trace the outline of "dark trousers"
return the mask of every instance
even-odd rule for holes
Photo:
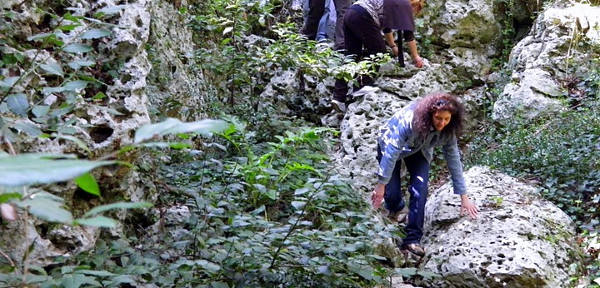
[[[362,57],[386,52],[385,44],[379,28],[369,13],[365,9],[358,5],[352,5],[345,14],[344,19],[345,51],[345,55],[353,55],[358,62]],[[334,99],[345,103],[347,99],[348,88],[347,82],[341,79],[337,79],[335,84]],[[367,79],[359,80],[360,86],[369,85],[372,81],[368,76]],[[363,54],[363,48],[367,51]]]
[[[309,10],[307,18],[303,26],[301,33],[309,38],[307,39],[315,40],[320,19],[323,15],[325,7],[325,0],[309,0]],[[336,11],[336,17],[335,42],[334,49],[339,50],[344,49],[345,45],[344,46],[345,40],[343,26],[343,21],[346,11],[351,4],[351,0],[333,0]]]
[[[385,187],[385,192],[384,196],[385,202],[385,207],[391,212],[395,212],[403,209],[405,205],[401,183],[401,165],[403,160],[410,175],[408,189],[410,196],[409,204],[408,223],[405,229],[406,235],[403,241],[403,245],[415,243],[419,243],[423,235],[424,215],[425,205],[427,200],[428,188],[428,178],[430,165],[423,155],[421,150],[409,156],[396,162],[392,176],[389,183]],[[377,160],[381,159],[381,152],[378,146],[378,155]]]

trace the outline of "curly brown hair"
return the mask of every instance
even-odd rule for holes
[[[447,111],[451,113],[451,119],[449,123],[441,132],[444,136],[454,133],[457,137],[461,135],[462,131],[465,112],[463,104],[459,101],[457,97],[447,93],[437,92],[428,95],[419,101],[418,101],[414,112],[413,125],[415,131],[420,137],[425,138],[430,132],[432,125],[432,118],[436,111]]]

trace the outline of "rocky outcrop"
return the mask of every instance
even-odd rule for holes
[[[539,15],[529,34],[512,49],[509,61],[509,67],[512,71],[511,83],[506,86],[493,108],[493,118],[501,122],[512,118],[517,115],[530,119],[534,118],[541,114],[560,111],[564,107],[558,97],[569,96],[562,83],[573,78],[585,79],[594,65],[591,60],[598,57],[598,50],[590,49],[591,45],[600,45],[600,7],[577,3],[568,4],[556,4]]]
[[[25,42],[29,50],[4,45],[0,47],[0,54],[22,55],[22,62],[44,68],[32,73],[26,65],[1,66],[0,73],[3,80],[24,75],[10,93],[22,93],[32,105],[42,105],[17,117],[4,104],[0,108],[0,113],[16,133],[10,138],[18,153],[31,152],[76,153],[94,158],[112,152],[133,141],[134,130],[149,122],[158,111],[187,120],[195,120],[202,116],[203,97],[202,88],[202,74],[193,67],[197,67],[193,54],[192,33],[186,23],[188,15],[181,14],[172,3],[155,0],[142,0],[124,3],[112,0],[90,1],[2,1],[0,8],[11,9],[12,17],[0,19],[0,36],[2,43]],[[42,228],[43,222],[22,219],[12,223],[3,234],[0,246],[3,251],[14,251],[10,258],[21,259],[31,242],[33,249],[29,256],[29,263],[48,264],[53,256],[70,255],[92,248],[98,236],[97,230],[79,227],[62,227]],[[123,166],[94,173],[102,186],[104,199],[110,202],[113,195],[133,201],[154,200],[156,189],[151,181],[144,181],[138,171]],[[64,44],[54,44],[62,49],[40,45],[35,39],[49,30]],[[71,204],[76,185],[60,186],[56,194]],[[96,199],[81,205],[76,203],[69,206],[74,209],[99,203]],[[82,142],[65,141],[59,134],[77,137]],[[43,132],[57,134],[50,137],[36,137]],[[37,108],[46,108],[46,114],[38,114]],[[77,44],[74,50],[66,51],[69,44]],[[187,5],[186,1],[177,1],[179,5]],[[90,148],[83,150],[81,143]],[[67,12],[72,16],[62,18]],[[180,103],[174,106],[164,103]],[[7,87],[3,81],[2,89]]]
[[[417,32],[441,48],[435,57],[434,62],[445,63],[451,67],[451,71],[461,79],[482,80],[492,67],[490,58],[498,54],[500,45],[501,29],[499,18],[494,13],[494,5],[492,0],[448,0],[444,1],[429,1],[423,11],[423,20],[417,20],[418,26],[422,26]]]
[[[167,115],[189,121],[197,120],[204,116],[203,109],[205,102],[204,96],[206,91],[203,73],[200,69],[201,65],[194,54],[195,46],[192,38],[194,34],[188,23],[189,14],[181,13],[168,1],[152,0],[147,3],[146,8],[152,17],[150,23],[150,33],[148,41],[148,57],[152,66],[148,76],[148,86],[145,87],[151,107]],[[186,5],[185,1],[181,1],[181,5]]]
[[[440,281],[429,284],[433,287],[565,287],[569,277],[569,265],[574,262],[578,251],[572,240],[574,236],[574,225],[566,214],[550,202],[543,200],[536,192],[536,188],[506,175],[492,171],[483,167],[472,167],[465,174],[469,194],[480,210],[479,217],[474,220],[459,215],[460,199],[452,193],[450,182],[430,194],[426,207],[425,235],[423,243],[428,253],[425,269],[441,275]]]

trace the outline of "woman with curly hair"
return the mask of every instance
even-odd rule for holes
[[[408,251],[422,257],[426,253],[419,243],[423,235],[424,210],[428,192],[428,185],[429,169],[434,147],[442,146],[445,159],[452,178],[454,193],[460,195],[461,201],[461,215],[466,211],[472,218],[476,218],[478,211],[477,207],[471,202],[467,196],[461,161],[457,144],[457,137],[461,134],[464,118],[464,107],[455,96],[445,93],[434,93],[408,105],[396,113],[380,129],[377,158],[379,162],[378,182],[372,194],[372,203],[375,209],[379,208],[385,198],[385,207],[388,211],[390,217],[397,221],[400,212],[405,206],[400,180],[401,165],[403,160],[410,175],[408,190],[410,194],[408,214],[408,224],[405,229],[406,235],[400,248]]]

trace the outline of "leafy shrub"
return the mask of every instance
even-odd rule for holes
[[[379,264],[381,257],[374,255],[373,239],[381,236],[390,237],[381,225],[371,220],[366,202],[328,168],[328,160],[324,152],[327,144],[321,136],[331,132],[326,129],[300,129],[275,138],[279,141],[260,146],[249,145],[246,135],[251,133],[238,124],[238,129],[230,129],[223,132],[225,143],[207,142],[205,151],[195,157],[177,157],[187,162],[178,162],[160,168],[161,182],[178,188],[168,193],[162,193],[156,207],[161,210],[172,205],[186,205],[191,213],[182,226],[186,231],[183,238],[176,238],[174,234],[149,227],[126,239],[98,242],[94,250],[71,258],[58,259],[56,267],[30,274],[30,283],[43,283],[41,287],[117,287],[121,285],[139,286],[153,284],[162,287],[272,287],[276,286],[297,287],[363,287],[382,282],[391,273]],[[6,283],[22,283],[8,276],[0,279]]]
[[[488,125],[484,134],[473,140],[467,160],[468,165],[485,165],[502,170],[513,175],[537,180],[542,186],[541,194],[560,207],[576,221],[578,227],[591,229],[598,226],[600,195],[600,126],[599,100],[592,100],[574,110],[549,115],[531,122],[516,119],[509,125],[502,127]]]

